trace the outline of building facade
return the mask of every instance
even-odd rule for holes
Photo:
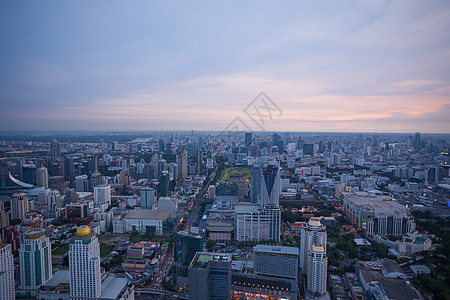
[[[19,255],[20,277],[20,290],[28,290],[33,292],[42,285],[46,283],[52,276],[52,268],[51,245],[49,239],[44,234],[43,230],[30,230],[24,234],[23,242],[20,244]]]
[[[3,243],[0,238],[0,299],[5,300],[15,300],[15,293],[14,272],[14,259],[11,248],[11,245]]]
[[[298,275],[298,267],[299,249],[295,247],[269,246],[267,245],[258,245],[253,248],[253,258],[254,272],[258,275],[262,275],[286,278],[297,279]]]
[[[69,252],[70,289],[70,296],[73,298],[79,298],[83,299],[98,298],[101,293],[100,247],[97,236],[92,233],[91,229],[87,226],[82,226],[77,229],[76,236],[70,241]]]

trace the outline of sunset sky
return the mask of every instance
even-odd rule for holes
[[[265,92],[283,112],[266,122],[264,129],[271,131],[425,132],[450,133],[450,1],[425,0],[421,1],[332,1],[0,1],[0,130],[52,130],[56,129],[85,130],[222,130],[237,117],[252,125],[244,110],[261,91]]]

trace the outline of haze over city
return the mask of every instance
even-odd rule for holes
[[[262,90],[283,110],[283,115],[268,122],[263,130],[274,131],[371,132],[398,132],[449,133],[450,91],[450,12],[449,1],[311,1],[278,3],[266,1],[211,3],[206,1],[184,2],[139,1],[135,2],[48,1],[30,2],[4,1],[0,4],[0,103],[2,112],[0,130],[222,130],[236,117],[245,117],[243,110]]]

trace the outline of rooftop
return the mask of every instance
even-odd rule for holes
[[[192,261],[190,265],[190,268],[206,268],[209,262],[213,261],[230,262],[231,262],[232,258],[231,254],[220,253],[201,252],[197,252]]]
[[[176,216],[176,214],[171,211],[161,210],[141,209],[139,210],[132,210],[123,218],[126,219],[150,219],[165,220],[169,218],[171,216]]]
[[[257,245],[254,247],[254,251],[261,252],[276,253],[285,254],[298,255],[299,253],[299,248],[295,247],[276,246],[264,245]]]

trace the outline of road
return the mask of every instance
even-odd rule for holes
[[[173,249],[171,249],[164,257],[156,271],[153,277],[153,282],[148,286],[152,289],[158,289],[162,290],[162,284],[161,286],[162,281],[167,275],[170,270],[171,266],[173,262],[174,254]]]
[[[138,289],[135,289],[135,298],[138,299],[147,299],[147,295],[155,295],[160,296],[165,295],[169,296],[174,299],[189,299],[187,295],[182,293],[173,292],[159,289],[140,288],[136,288]]]

